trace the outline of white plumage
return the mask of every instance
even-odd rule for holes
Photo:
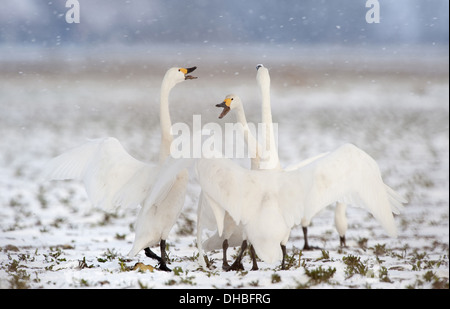
[[[216,202],[207,195],[201,192],[199,199],[198,209],[197,234],[197,245],[201,257],[203,254],[203,248],[208,251],[222,248],[223,252],[223,263],[222,268],[225,270],[236,270],[242,267],[240,260],[238,259],[230,266],[227,261],[227,250],[229,246],[237,246],[243,244],[246,240],[241,224],[236,224],[232,217],[221,208],[216,206]],[[251,132],[248,125],[240,98],[235,95],[228,95],[221,104],[215,105],[224,109],[218,118],[222,118],[231,110],[236,110],[236,114],[238,122],[242,126],[244,138],[247,144],[255,147],[248,152],[253,152],[251,159],[251,169],[259,169],[260,165],[260,158],[261,148]],[[216,233],[210,237],[202,244],[202,232],[203,228],[207,228],[211,230],[217,229]],[[252,270],[258,269],[252,246],[250,248],[253,261],[253,266]],[[202,258],[200,262],[204,268],[205,266]],[[210,224],[214,222],[217,224]]]
[[[169,270],[166,265],[165,242],[169,233],[180,213],[184,202],[188,177],[187,171],[179,171],[165,191],[151,203],[147,203],[147,197],[150,192],[156,176],[170,152],[170,145],[173,138],[170,131],[171,123],[169,109],[169,93],[175,85],[185,80],[196,78],[186,74],[196,69],[192,68],[171,68],[166,72],[161,86],[160,103],[160,116],[161,136],[160,159],[159,163],[144,163],[130,156],[117,139],[111,137],[107,138],[92,140],[51,160],[44,168],[44,179],[75,179],[83,181],[88,196],[93,205],[107,210],[111,210],[119,206],[128,207],[142,205],[136,223],[135,239],[129,255],[134,256],[141,250],[145,248],[147,255],[160,261],[160,269]],[[161,258],[158,257],[148,248],[160,242]]]
[[[155,198],[180,170],[194,163],[198,181],[204,195],[215,202],[211,204],[217,213],[228,213],[237,224],[242,224],[244,234],[262,260],[272,263],[283,258],[280,245],[285,247],[291,228],[304,220],[308,221],[329,204],[340,201],[364,208],[372,214],[390,236],[395,237],[397,232],[392,211],[398,212],[406,201],[383,182],[377,164],[368,154],[351,144],[346,144],[293,171],[265,170],[248,170],[227,159],[180,159],[170,164],[170,168],[162,169],[149,200]]]
[[[222,103],[215,106],[224,108],[219,118],[223,118],[230,110],[235,110],[238,123],[242,126],[245,140],[249,148],[249,152],[253,154],[251,158],[251,169],[255,170],[260,169],[281,169],[278,156],[276,149],[270,102],[270,77],[266,68],[262,65],[258,65],[256,78],[262,98],[262,122],[265,126],[264,147],[260,145],[249,129],[242,103],[239,97],[235,95],[228,95]],[[202,192],[199,200],[198,223],[197,227],[198,229],[197,238],[200,257],[202,254],[202,245],[207,250],[218,249],[220,242],[223,250],[223,268],[227,270],[232,269],[240,269],[243,250],[239,253],[238,257],[231,267],[227,263],[226,251],[229,245],[235,246],[241,243],[246,247],[246,238],[243,234],[242,226],[235,223],[231,217],[225,212],[222,217],[219,211],[215,210],[218,231],[213,236],[206,240],[204,245],[201,244],[201,236],[202,222],[206,221],[205,216],[210,216],[211,207],[208,207],[208,200],[212,199],[205,197]],[[252,245],[250,251],[252,256],[253,264],[252,271],[258,268]],[[201,263],[204,268],[203,259]],[[209,203],[216,203],[213,200]]]
[[[202,193],[201,200],[209,200],[209,203],[203,202],[203,207],[209,204],[216,218],[218,231],[204,243],[205,248],[215,249],[219,248],[220,242],[232,237],[233,235],[233,244],[238,244],[240,239],[244,239],[249,238],[248,231],[257,231],[257,224],[252,228],[247,228],[244,233],[243,223],[239,222],[240,216],[235,214],[230,216],[236,220],[231,220],[227,209],[221,208],[219,200],[215,200],[215,198],[206,193],[202,186]],[[258,169],[260,166],[260,159],[259,155],[262,151],[261,147],[255,139],[249,130],[241,100],[237,95],[230,95],[217,107],[223,107],[224,109],[219,118],[223,117],[231,110],[235,111],[238,123],[240,123],[244,129],[244,136],[246,141],[251,140],[253,144],[257,144],[257,160],[252,160],[252,169]],[[305,250],[307,247],[307,239],[306,228],[310,223],[311,219],[325,207],[322,200],[318,200],[318,197],[314,197],[311,201],[306,200],[304,204],[294,208],[291,214],[302,213],[300,221],[297,221],[299,217],[286,215],[285,220],[290,229],[294,225],[301,224],[303,228],[305,240]],[[257,65],[257,80],[262,96],[263,121],[267,127],[272,122],[270,102],[270,77],[267,69],[261,65]],[[399,196],[392,190],[386,186],[386,190],[389,194],[389,198],[392,204],[388,209],[378,209],[376,208],[368,209],[380,222],[390,235],[395,235],[395,225],[391,221],[389,225],[385,218],[380,215],[380,213],[388,217],[391,216],[390,209],[397,214],[402,206],[401,203],[406,201]],[[355,204],[354,199],[358,199],[359,195],[354,196],[341,193],[342,196],[331,203],[336,202],[335,217],[336,228],[340,236],[341,241],[341,245],[345,245],[345,233],[347,229],[347,223],[345,211],[347,202]],[[267,189],[265,195],[261,203],[268,213],[267,218],[275,217],[279,214],[274,206],[277,202],[284,203],[282,195],[278,196],[273,192]],[[281,170],[277,153],[274,149],[275,145],[274,141],[273,126],[266,130],[266,137],[264,141],[269,148],[269,162],[273,170]],[[342,149],[350,148],[354,150],[347,152],[347,157],[343,156],[338,160],[344,160],[349,163],[358,152],[360,156],[365,157],[365,164],[372,164],[372,173],[378,172],[378,167],[372,158],[354,146],[347,146]],[[282,224],[270,224],[272,221],[264,219],[261,212],[256,212],[255,216],[260,218],[254,220],[265,227],[273,233],[277,234],[277,230],[282,235],[286,235],[286,231],[282,232]],[[285,171],[294,171],[312,164],[316,161],[326,156],[330,156],[330,153],[323,153],[285,169]],[[339,170],[344,167],[337,164],[333,167],[324,165],[324,169],[330,168],[326,172],[331,174],[336,173],[335,177],[349,172]],[[255,233],[252,237],[254,242],[258,238],[262,239],[259,243],[259,251],[263,250],[260,246],[268,245],[261,233]],[[316,189],[317,181],[309,185],[311,190]],[[242,209],[248,207],[246,202],[238,203]],[[282,249],[287,240],[282,237],[281,245]],[[245,187],[241,180],[238,181],[240,188]],[[321,189],[325,193],[332,194],[328,189]],[[330,177],[330,183],[338,179]],[[209,212],[199,210],[199,214]],[[361,169],[360,172],[364,173],[365,169]],[[224,264],[226,255],[224,252]],[[224,241],[223,248],[226,249]],[[344,153],[343,149],[339,153]],[[264,190],[259,193],[264,194]],[[316,196],[322,196],[324,194],[320,194]],[[362,202],[358,200],[356,204]],[[200,253],[202,248],[199,246]],[[371,203],[365,205],[371,206]],[[278,207],[284,207],[282,204]],[[321,169],[317,169],[317,173]],[[269,210],[271,206],[273,209]]]
[[[259,257],[269,263],[282,258],[279,246],[286,244],[290,230],[293,226],[301,223],[302,219],[308,221],[322,209],[333,202],[342,201],[363,207],[369,211],[380,223],[389,235],[395,237],[397,233],[391,209],[400,208],[404,200],[383,183],[378,167],[374,160],[364,152],[353,145],[347,144],[294,171],[257,171],[247,170],[226,159],[200,159],[196,165],[198,179],[204,193],[209,195],[222,208],[230,214],[237,224],[242,223],[248,240],[252,243]]]

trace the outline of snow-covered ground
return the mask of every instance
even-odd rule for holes
[[[230,49],[173,51],[168,55],[163,49],[110,50],[87,55],[74,51],[52,55],[40,50],[4,54],[0,81],[0,288],[274,288],[448,288],[449,275],[449,108],[448,51],[393,52],[389,47],[378,53],[368,50],[336,50],[318,46],[299,50],[276,48],[263,52],[255,46]],[[160,82],[168,66],[197,66],[198,80],[186,82],[176,87],[171,96],[172,121],[191,123],[193,114],[202,115],[202,123],[216,121],[220,111],[214,106],[230,93],[237,93],[243,100],[249,122],[258,122],[260,115],[259,95],[255,79],[256,63],[264,63],[270,70],[272,81],[272,113],[279,130],[278,138],[280,159],[285,166],[325,151],[332,150],[345,143],[353,143],[367,152],[379,163],[385,182],[409,200],[404,212],[395,218],[400,232],[397,239],[389,238],[375,219],[362,209],[348,207],[349,228],[346,248],[340,248],[338,235],[334,228],[333,207],[329,207],[314,219],[309,229],[310,243],[323,250],[301,251],[303,240],[301,227],[293,229],[288,246],[289,270],[281,270],[278,264],[259,263],[260,271],[252,271],[249,256],[244,259],[245,271],[224,273],[221,269],[221,250],[207,253],[212,265],[209,271],[199,269],[195,244],[198,185],[194,180],[190,183],[184,210],[168,241],[171,272],[130,270],[138,262],[156,266],[156,262],[145,257],[143,252],[131,259],[126,256],[134,239],[133,226],[138,210],[123,210],[110,214],[91,207],[82,185],[77,181],[39,182],[40,167],[50,158],[91,138],[113,136],[119,139],[130,154],[141,160],[157,160],[159,143],[158,100]],[[230,261],[238,248],[229,250]],[[226,121],[234,121],[232,114]]]

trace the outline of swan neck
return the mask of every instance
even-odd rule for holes
[[[260,90],[262,97],[262,122],[265,127],[265,143],[264,148],[268,153],[268,158],[265,157],[264,161],[267,162],[267,167],[270,169],[281,169],[276,145],[271,109],[270,88],[270,79],[266,79],[259,82]]]
[[[244,113],[243,107],[242,105],[238,105],[240,106],[236,107],[236,115],[238,123],[239,123],[245,128],[243,129],[248,129],[248,124],[246,118],[245,111]]]
[[[262,102],[262,119],[263,123],[268,124],[272,124],[271,104],[270,95],[270,83],[266,83],[268,84],[261,87]]]
[[[169,96],[170,92],[173,87],[168,79],[164,78],[161,88],[160,97],[160,121],[161,137],[160,156],[159,158],[160,162],[164,162],[170,153],[170,146],[173,140],[173,137],[171,133],[171,127],[172,125],[170,116],[169,105]]]
[[[242,105],[238,105],[236,112],[237,122],[241,124],[243,128],[244,138],[248,146],[248,149],[251,161],[251,169],[259,169],[260,158],[259,153],[260,155],[260,146],[257,140],[254,136],[250,130],[246,117],[245,112]]]

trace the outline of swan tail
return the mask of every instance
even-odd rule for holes
[[[394,214],[400,214],[404,207],[403,203],[404,204],[408,203],[408,201],[395,191],[387,185],[385,185],[387,194],[388,194],[389,200],[391,205],[391,209]]]

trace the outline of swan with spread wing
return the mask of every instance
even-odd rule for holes
[[[214,209],[218,225],[218,232],[205,242],[206,245],[216,249],[219,241],[225,239],[223,242],[224,256],[224,264],[226,261],[226,244],[228,237],[234,236],[234,243],[236,246],[241,238],[245,239],[246,237],[242,230],[242,222],[238,226],[234,220],[230,220],[228,211],[222,213],[218,210],[217,203],[213,198],[208,197],[211,205],[217,205]],[[219,118],[223,118],[229,111],[234,110],[236,114],[238,123],[240,123],[244,129],[244,136],[247,142],[250,141],[258,146],[257,150],[258,164],[260,159],[259,155],[262,151],[261,148],[249,131],[242,103],[239,97],[235,95],[230,95],[221,103],[216,106],[224,108]],[[267,69],[261,65],[257,65],[257,80],[262,94],[263,102],[263,123],[267,125],[272,123],[270,103],[270,78]],[[341,245],[345,245],[346,218],[345,211],[347,198],[343,197],[336,201],[335,220],[337,229],[339,233],[341,241]],[[278,156],[274,149],[274,141],[273,128],[268,128],[265,143],[269,146],[269,150],[271,166],[275,171],[281,171]],[[391,200],[391,209],[394,213],[398,213],[406,201],[387,186],[385,187],[388,192]],[[308,159],[286,169],[286,171],[294,171],[312,163],[321,158],[331,153],[324,153]],[[300,222],[303,227],[305,241],[305,249],[308,249],[307,235],[306,231],[312,217],[320,211],[315,211],[310,217],[304,216]],[[234,264],[240,265],[240,261],[243,249],[240,253]],[[256,262],[253,258],[253,269],[257,269]],[[286,246],[282,245],[282,252],[284,256]],[[256,162],[252,159],[252,170]],[[242,207],[247,207],[245,203],[241,203]],[[219,234],[222,229],[224,231],[224,235]],[[379,169],[375,162],[375,170]],[[365,157],[370,159],[374,162],[367,154]],[[243,246],[247,244],[244,239]],[[333,173],[332,169],[327,172]],[[202,251],[200,245],[198,250]],[[358,149],[353,145],[354,149]],[[360,149],[360,153],[364,153]],[[215,247],[211,245],[215,243]]]
[[[83,181],[88,197],[93,205],[107,210],[112,210],[117,207],[142,206],[138,215],[135,228],[135,239],[129,255],[134,257],[140,250],[144,249],[147,256],[158,260],[160,264],[160,269],[170,271],[166,264],[166,240],[169,233],[180,213],[184,203],[188,178],[188,173],[184,170],[179,171],[172,181],[170,189],[163,193],[164,197],[159,197],[148,203],[147,197],[162,165],[170,154],[170,146],[173,139],[171,132],[171,122],[169,110],[169,94],[173,87],[183,81],[197,78],[190,75],[197,67],[185,68],[174,67],[167,71],[162,82],[160,96],[160,115],[161,143],[158,163],[142,162],[132,157],[123,147],[117,139],[111,137],[91,140],[82,145],[53,158],[44,168],[44,179],[52,180],[74,179]],[[149,247],[160,243],[161,257],[157,256]]]

